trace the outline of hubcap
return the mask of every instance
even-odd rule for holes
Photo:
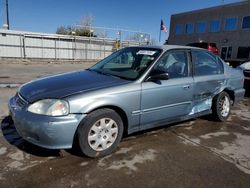
[[[94,123],[90,130],[88,134],[88,141],[89,145],[93,150],[98,151],[103,151],[110,147],[115,141],[117,137],[118,133],[118,126],[114,120],[109,118],[102,118]]]
[[[221,98],[219,102],[219,109],[221,113],[221,114],[223,117],[227,117],[229,113],[230,109],[230,101],[227,96],[225,96]]]

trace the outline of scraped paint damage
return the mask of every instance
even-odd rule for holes
[[[192,109],[190,113],[188,114],[191,115],[204,111],[209,110],[210,110],[212,106],[212,98],[208,98],[208,99],[196,102],[196,104],[194,104]]]

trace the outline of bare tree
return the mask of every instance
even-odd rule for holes
[[[91,27],[93,25],[94,19],[92,15],[89,14],[81,18],[80,22],[80,26],[83,27]]]
[[[135,33],[132,35],[127,36],[126,38],[127,40],[131,40],[141,42],[148,42],[149,44],[150,40],[149,42],[150,38],[150,35],[145,33],[135,32],[137,33]]]
[[[151,38],[150,45],[157,45],[158,43],[156,39],[155,38]]]
[[[96,37],[96,35],[94,35],[94,31],[91,28],[92,23],[93,25],[93,20],[94,20],[92,16],[88,15],[86,16],[84,16],[81,20],[79,26],[66,26],[68,27],[62,26],[58,27],[56,33],[59,34],[70,35],[83,36],[92,37]]]
[[[57,28],[56,34],[68,35],[68,30],[66,26],[61,26]]]

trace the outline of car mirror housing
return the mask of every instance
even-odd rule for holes
[[[169,78],[169,74],[167,72],[155,70],[156,71],[152,71],[148,78],[147,77],[146,81],[155,81],[164,80],[168,80]]]

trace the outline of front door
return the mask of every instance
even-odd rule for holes
[[[187,52],[183,50],[168,51],[159,61],[151,72],[158,71],[167,72],[169,76],[169,80],[150,81],[146,81],[142,83],[141,110],[141,129],[144,129],[156,126],[156,124],[161,124],[168,120],[173,120],[182,116],[189,114],[192,107],[193,91],[193,79],[190,75],[188,60]]]

